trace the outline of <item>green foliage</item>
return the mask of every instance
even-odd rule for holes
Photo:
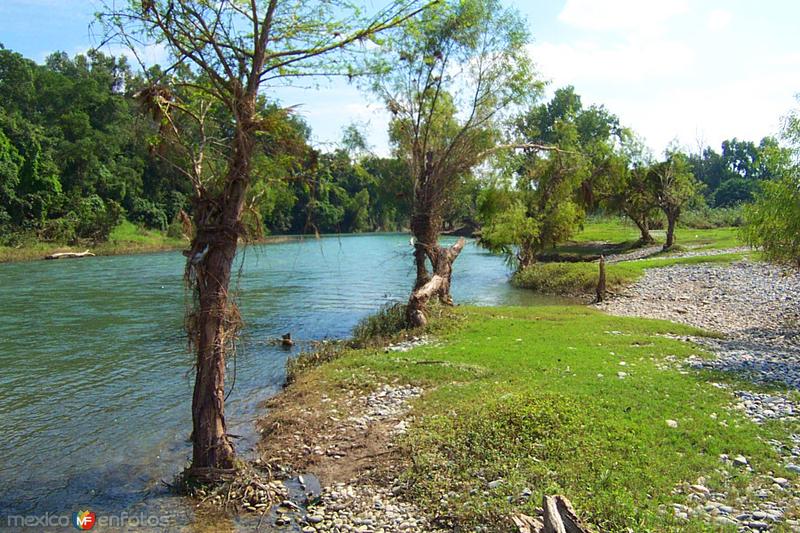
[[[469,176],[475,167],[484,161],[500,139],[502,120],[509,108],[516,104],[523,104],[540,91],[542,85],[535,82],[526,48],[529,37],[525,22],[516,10],[504,6],[497,0],[458,0],[439,2],[390,34],[372,66],[379,73],[369,86],[385,103],[392,116],[388,133],[396,155],[407,163],[415,222],[410,227],[420,242],[433,247],[436,235],[442,228],[441,217],[473,217],[458,208],[465,204],[458,200],[467,196],[473,208],[475,195],[467,192],[472,184]]]
[[[722,142],[720,154],[708,146],[700,153],[689,156],[689,162],[696,177],[705,185],[704,194],[709,204],[715,207],[726,207],[748,202],[752,200],[760,182],[780,177],[791,165],[791,151],[779,145],[776,139],[766,136],[758,144],[733,138]]]
[[[76,236],[83,238],[87,238],[96,243],[107,240],[112,230],[122,221],[124,212],[121,206],[113,200],[109,199],[104,202],[98,195],[92,195],[81,200],[78,205],[75,213],[77,217]]]
[[[482,199],[483,215],[487,223],[481,236],[481,244],[491,250],[504,253],[511,262],[523,268],[535,261],[538,253],[570,238],[580,228],[586,210],[596,206],[595,190],[608,180],[617,164],[612,145],[620,133],[617,119],[603,108],[594,106],[584,108],[579,97],[571,86],[557,90],[551,102],[533,107],[518,117],[515,123],[516,133],[520,143],[552,146],[544,154],[539,148],[526,148],[518,155],[507,160],[508,181],[515,183],[515,189],[506,188],[487,193]]]
[[[688,209],[681,217],[682,224],[685,228],[704,229],[731,227],[740,227],[743,223],[743,216],[744,210],[743,206],[739,205],[740,206],[713,208],[707,206]]]
[[[133,207],[129,213],[129,219],[146,227],[163,231],[167,230],[167,214],[163,208],[151,201],[140,198],[136,198],[133,203]]]
[[[368,316],[360,321],[353,330],[352,342],[355,347],[363,347],[385,343],[393,338],[406,331],[408,325],[406,318],[406,305],[397,303],[384,306],[376,313]]]
[[[0,225],[6,241],[22,239],[28,233],[50,243],[74,243],[81,239],[103,240],[121,205],[129,220],[145,228],[165,231],[182,209],[190,213],[193,207],[188,200],[193,194],[184,175],[164,159],[182,163],[187,156],[175,148],[155,142],[164,123],[143,114],[140,104],[132,97],[144,84],[140,76],[131,72],[124,58],[113,58],[94,51],[71,58],[62,53],[53,54],[40,66],[4,48],[0,53]],[[345,130],[344,149],[325,155],[309,148],[310,129],[301,118],[261,99],[259,103],[263,120],[271,126],[259,134],[253,164],[253,181],[245,222],[257,236],[266,233],[344,232],[400,229],[408,226],[411,195],[405,165],[398,160],[369,156],[364,138],[355,127]],[[210,107],[207,133],[225,137],[226,110]],[[205,160],[205,173],[220,176],[224,160],[211,154]],[[176,91],[186,105],[195,105],[199,96],[186,87]],[[178,224],[170,234],[178,238],[182,233]],[[174,77],[192,76],[180,70]],[[90,217],[80,221],[81,213]]]
[[[800,267],[800,183],[796,173],[789,173],[781,179],[763,183],[761,189],[756,195],[755,202],[751,205],[745,206],[743,235],[749,244],[762,250],[766,258],[776,262],[789,263]]]

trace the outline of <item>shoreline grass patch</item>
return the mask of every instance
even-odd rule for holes
[[[454,312],[457,322],[442,321],[437,330],[437,342],[400,354],[379,349],[348,351],[304,377],[326,392],[353,386],[369,389],[387,383],[407,383],[422,387],[427,393],[413,402],[414,423],[397,444],[407,462],[400,479],[406,496],[439,522],[462,530],[509,531],[512,513],[534,514],[543,494],[563,493],[574,503],[579,515],[600,531],[716,531],[715,526],[692,516],[688,522],[676,522],[670,504],[687,503],[686,497],[673,490],[702,476],[711,491],[726,490],[734,507],[738,498],[757,499],[751,490],[759,475],[772,473],[795,481],[797,474],[786,472],[767,438],[788,439],[788,429],[780,424],[758,426],[730,407],[736,402],[731,389],[721,389],[709,383],[714,374],[698,371],[681,372],[664,361],[680,361],[703,350],[696,346],[664,335],[702,335],[698,329],[669,322],[607,315],[582,306],[485,308],[459,307]],[[746,456],[755,472],[738,469],[723,475],[719,454]]]
[[[534,290],[541,293],[577,296],[586,296],[593,295],[598,282],[599,270],[597,263],[578,262],[580,263],[537,263],[513,275],[511,281],[516,287]],[[606,264],[606,284],[609,291],[614,292],[634,283],[642,277],[645,269],[666,267],[674,265],[686,265],[710,263],[727,264],[749,257],[749,253],[742,252],[709,256],[675,257],[659,256],[633,261]]]

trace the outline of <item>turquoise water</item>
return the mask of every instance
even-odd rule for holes
[[[82,505],[109,512],[138,507],[166,494],[161,480],[169,480],[184,467],[189,454],[192,361],[182,330],[185,296],[182,279],[184,257],[178,252],[0,265],[0,476],[0,515],[71,512]],[[230,432],[241,435],[236,448],[246,451],[254,441],[253,423],[260,404],[282,386],[287,351],[266,342],[288,331],[301,341],[347,337],[357,321],[387,303],[406,300],[413,273],[408,235],[393,234],[333,237],[246,248],[238,287],[245,326],[242,350],[229,367],[229,386],[235,372],[235,386],[226,406]],[[501,258],[489,255],[470,242],[454,265],[453,293],[456,303],[529,305],[547,302],[529,292],[514,289],[507,283],[508,271]]]

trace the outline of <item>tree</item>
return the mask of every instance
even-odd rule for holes
[[[785,140],[792,145],[791,154],[795,159],[795,164],[784,169],[782,175],[761,183],[760,189],[756,194],[754,203],[745,207],[743,234],[748,243],[761,249],[768,260],[780,263],[789,263],[800,269],[800,176],[798,172],[797,157],[800,152],[800,112],[793,110],[784,119],[782,135]]]
[[[779,179],[763,183],[760,191],[756,193],[754,203],[745,207],[743,234],[749,244],[761,249],[767,259],[775,262],[792,264],[796,267],[800,267],[800,181],[795,171]]]
[[[511,158],[508,165],[509,181],[515,182],[514,200],[507,211],[490,220],[481,237],[482,244],[492,250],[505,253],[520,270],[536,261],[537,254],[569,238],[580,226],[586,210],[593,209],[611,188],[611,183],[617,180],[622,164],[621,158],[615,153],[614,146],[622,132],[615,117],[603,108],[595,106],[584,108],[573,87],[557,89],[551,101],[529,108],[514,121],[515,137],[523,148],[521,153]]]
[[[512,104],[521,103],[540,88],[533,81],[527,50],[528,35],[524,22],[515,11],[502,7],[498,0],[454,0],[442,3],[414,18],[389,40],[379,64],[383,71],[372,86],[392,114],[390,136],[395,152],[408,166],[408,174],[414,186],[410,227],[414,238],[416,279],[407,310],[408,323],[413,327],[426,324],[425,310],[428,299],[436,297],[445,304],[451,304],[450,287],[452,265],[464,244],[463,240],[448,249],[438,245],[438,238],[442,229],[443,215],[460,179],[486,158],[498,140],[500,117]]]
[[[687,156],[679,152],[673,151],[668,153],[665,161],[654,164],[648,171],[648,181],[657,206],[666,216],[668,224],[665,243],[662,249],[669,250],[674,244],[674,231],[683,208],[700,190],[700,184],[692,174]]]
[[[639,245],[651,244],[655,242],[650,233],[650,224],[654,213],[657,209],[657,201],[649,182],[648,177],[649,168],[653,163],[651,154],[642,139],[630,132],[623,134],[615,173],[612,178],[606,181],[602,190],[602,203],[606,208],[620,212],[632,220],[640,232]]]
[[[751,201],[760,181],[781,177],[790,164],[790,150],[780,146],[774,137],[764,137],[758,144],[748,141],[743,141],[735,138],[723,141],[720,154],[707,146],[700,154],[690,154],[689,159],[692,170],[698,180],[705,184],[704,194],[708,203],[716,207],[727,207]]]
[[[277,127],[276,117],[260,114],[259,96],[262,89],[295,77],[347,71],[341,57],[329,58],[329,54],[396,25],[419,9],[417,2],[399,0],[367,20],[348,3],[335,0],[292,2],[277,0],[225,0],[213,2],[205,0],[130,0],[117,9],[118,3],[108,2],[100,19],[105,27],[108,41],[122,42],[135,54],[143,43],[157,43],[166,47],[173,65],[160,71],[138,95],[161,125],[160,138],[175,149],[174,165],[192,184],[194,235],[187,254],[186,277],[194,293],[194,306],[187,319],[188,334],[196,354],[196,372],[192,408],[193,430],[193,457],[189,476],[213,475],[220,469],[231,469],[235,453],[227,431],[224,413],[226,353],[234,346],[240,323],[238,310],[228,291],[232,267],[239,239],[244,236],[242,217],[252,179],[253,156],[259,134]]]

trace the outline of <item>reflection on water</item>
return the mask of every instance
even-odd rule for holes
[[[10,514],[68,513],[85,506],[108,513],[167,505],[173,512],[188,513],[166,495],[163,483],[184,467],[189,451],[192,363],[181,328],[185,302],[182,279],[183,257],[177,252],[155,254],[0,265],[0,417],[3,436],[0,457],[0,517]],[[412,278],[411,249],[405,234],[330,237],[248,248],[243,255],[243,269],[238,285],[245,328],[242,351],[229,366],[229,384],[235,373],[235,387],[226,406],[231,433],[242,435],[236,447],[248,450],[254,440],[252,427],[259,403],[280,389],[287,352],[265,342],[289,331],[299,340],[346,337],[358,320],[387,303],[406,299]],[[492,256],[470,243],[455,264],[453,286],[455,302],[485,305],[543,303],[542,299],[527,291],[515,290],[507,284],[508,272],[501,258]]]

